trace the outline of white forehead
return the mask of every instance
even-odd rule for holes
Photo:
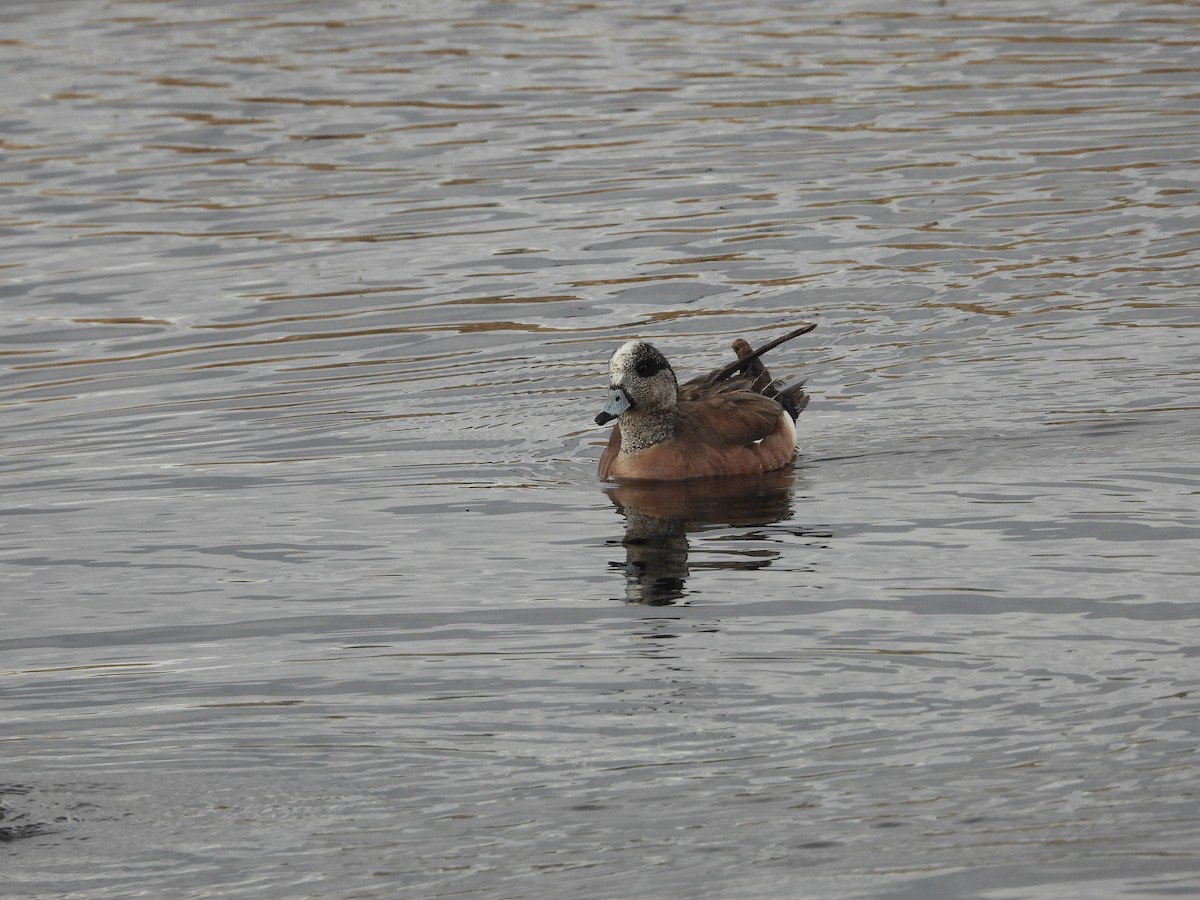
[[[619,375],[633,371],[636,361],[637,349],[643,342],[635,341],[628,341],[616,350],[611,358],[609,366],[610,376],[614,382],[619,381]]]

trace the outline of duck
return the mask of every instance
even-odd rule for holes
[[[610,387],[607,403],[594,420],[600,426],[617,419],[598,464],[599,477],[606,481],[672,481],[750,475],[778,470],[791,464],[796,452],[796,419],[810,401],[802,380],[787,387],[774,379],[760,359],[765,353],[816,328],[816,323],[807,323],[756,349],[740,337],[731,344],[738,359],[680,385],[674,369],[661,351],[647,341],[630,341],[617,348],[609,361]]]

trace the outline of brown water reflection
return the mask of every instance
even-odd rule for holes
[[[793,513],[793,493],[797,477],[791,469],[743,478],[709,479],[671,483],[622,484],[605,491],[625,521],[626,532],[622,543],[627,553],[624,563],[611,563],[625,572],[627,600],[652,605],[668,605],[684,597],[689,570],[689,533],[703,533],[717,526],[760,526],[787,520]],[[729,546],[726,557],[704,563],[704,567],[734,570],[754,570],[770,565],[779,552],[759,549],[741,550]]]

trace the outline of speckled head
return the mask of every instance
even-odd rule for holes
[[[674,382],[674,373],[668,361],[658,349],[645,341],[629,341],[614,352],[609,365],[611,383],[614,387],[623,386],[632,381],[650,379],[664,370],[671,373],[670,378]]]
[[[677,406],[678,386],[674,371],[663,354],[651,344],[643,341],[630,341],[618,348],[613,355],[609,364],[611,392],[609,402],[596,418],[597,424],[603,424],[630,410],[636,410],[640,413],[669,413]]]

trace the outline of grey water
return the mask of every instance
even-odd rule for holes
[[[1200,895],[1200,5],[1190,2],[624,2],[11,0],[0,7],[0,887],[6,897],[1100,898]],[[810,379],[796,466],[768,478],[675,486],[606,486],[595,479],[608,354],[630,337],[653,339],[685,378],[729,360],[734,337],[760,343],[810,319],[819,329],[771,353],[774,374]]]

